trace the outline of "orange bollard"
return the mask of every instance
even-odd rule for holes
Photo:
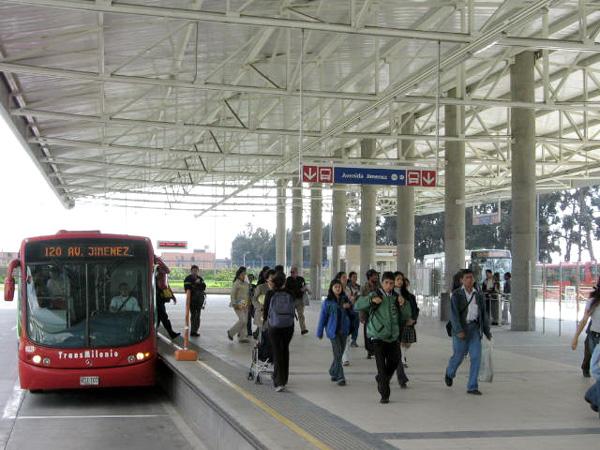
[[[175,359],[178,361],[196,361],[198,358],[198,353],[194,350],[188,349],[189,343],[189,304],[190,300],[188,297],[186,300],[185,329],[184,327],[184,345],[183,349],[175,351]]]

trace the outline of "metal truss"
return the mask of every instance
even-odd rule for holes
[[[537,134],[537,181],[539,189],[563,189],[582,182],[600,179],[600,1],[479,2],[474,0],[401,2],[389,0],[278,0],[189,0],[174,9],[168,1],[130,4],[107,0],[0,0],[0,68],[8,95],[2,108],[15,124],[41,171],[66,206],[95,199],[119,206],[182,210],[200,214],[233,210],[274,211],[276,180],[298,177],[298,162],[432,166],[439,170],[439,188],[418,191],[417,208],[422,213],[443,209],[444,146],[452,140],[466,143],[466,202],[473,203],[510,196],[511,143],[510,108],[535,109]],[[513,56],[525,50],[537,51],[535,103],[510,99],[509,69]],[[465,127],[458,137],[445,137],[443,109],[447,104],[464,110]],[[378,201],[380,214],[396,214],[395,194],[382,187]],[[360,158],[358,146],[362,139],[376,139],[379,152],[374,159]],[[399,148],[402,141],[413,141],[416,154],[399,162]],[[412,134],[401,133],[402,116],[414,114],[416,128]]]

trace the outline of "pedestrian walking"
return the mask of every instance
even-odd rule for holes
[[[274,366],[273,379],[275,390],[278,392],[284,391],[288,382],[289,374],[289,347],[294,331],[294,322],[295,300],[290,293],[285,290],[285,282],[286,280],[284,272],[278,272],[267,278],[271,289],[265,294],[265,302],[263,310],[263,322],[267,322],[269,337],[273,354]]]
[[[381,397],[380,403],[389,403],[390,391],[390,380],[397,368],[400,360],[399,344],[400,322],[400,311],[399,298],[394,291],[394,274],[390,272],[385,272],[382,277],[382,287],[367,295],[359,297],[354,309],[369,312],[369,319],[367,325],[367,336],[373,346],[378,372],[376,378],[378,391]]]
[[[596,381],[586,392],[584,396],[585,401],[590,404],[591,409],[595,412],[599,412],[600,406],[600,345],[596,345],[596,346],[591,356],[590,365],[591,369],[591,373],[593,377]]]
[[[155,257],[155,261],[157,265],[155,282],[156,290],[156,299],[158,324],[162,324],[172,340],[176,338],[182,334],[174,331],[166,310],[165,304],[170,302],[172,299],[174,306],[177,301],[175,296],[168,283],[168,274],[171,272],[169,268],[160,257]]]
[[[237,334],[239,343],[245,343],[249,342],[246,325],[249,304],[250,286],[247,279],[245,266],[240,266],[236,272],[230,296],[231,298],[230,305],[234,310],[238,318],[237,322],[227,331],[228,339],[232,341]]]
[[[379,273],[374,269],[369,269],[366,273],[366,281],[363,285],[360,291],[360,297],[367,296],[371,293],[376,292],[381,287],[379,279]],[[369,310],[364,310],[359,312],[359,317],[360,321],[363,325],[363,331],[364,343],[367,354],[367,359],[371,359],[374,354],[374,349],[371,342],[368,338],[367,331],[369,316]]]
[[[404,291],[404,275],[401,271],[394,272],[394,291],[398,298],[399,312],[399,339],[398,343],[399,349],[399,355],[400,361],[397,368],[397,375],[398,381],[402,389],[406,389],[409,380],[405,372],[402,360],[402,347],[407,344],[404,340],[404,332],[408,331],[408,327],[413,324],[412,317],[412,309],[406,291]]]
[[[357,300],[360,295],[360,286],[357,281],[358,281],[358,274],[352,270],[348,275],[348,280],[347,289],[349,293],[349,298],[353,305],[355,304]],[[358,347],[357,340],[359,332],[360,322],[359,313],[353,309],[353,319],[351,323],[351,332],[350,337],[351,339],[350,346],[355,348]]]
[[[200,336],[199,331],[201,316],[201,310],[203,309],[206,297],[206,285],[203,279],[199,274],[199,267],[196,265],[191,265],[190,274],[184,280],[184,288],[186,295],[186,303],[189,308],[190,314],[191,329],[190,336],[195,337]]]
[[[291,294],[294,299],[295,304],[295,308],[301,331],[301,336],[309,333],[306,327],[306,323],[304,311],[304,293],[307,291],[305,279],[299,275],[298,267],[292,266],[290,270],[290,274],[285,283],[285,289]]]
[[[266,293],[271,289],[270,285],[268,281],[270,279],[276,274],[275,270],[266,267],[258,278],[263,281],[257,285],[252,299],[252,303],[254,307],[254,320],[257,326],[257,329],[253,335],[256,340],[260,334],[264,328],[263,315],[263,311]]]
[[[347,338],[350,331],[350,317],[348,313],[351,307],[351,303],[344,291],[342,283],[340,279],[335,279],[330,283],[327,298],[323,301],[316,334],[319,339],[322,339],[324,330],[332,345],[333,355],[333,360],[329,370],[331,381],[336,383],[340,386],[346,385],[342,361],[342,355],[346,347]]]
[[[584,315],[582,319],[579,323],[574,337],[573,338],[571,346],[573,350],[576,350],[578,343],[579,336],[587,326],[586,348],[585,349],[590,356],[590,362],[591,360],[591,356],[600,341],[600,287],[597,286],[590,294],[590,298],[586,304]],[[582,369],[584,377],[590,377],[590,363],[586,361],[586,355],[584,355],[584,360],[582,365]]]
[[[481,359],[481,339],[484,334],[490,341],[492,337],[489,325],[488,316],[485,309],[485,304],[482,294],[474,288],[474,279],[473,270],[465,269],[462,276],[462,287],[452,292],[451,300],[451,315],[453,350],[453,354],[446,369],[444,378],[447,386],[452,386],[458,368],[468,353],[470,358],[470,370],[466,393],[474,395],[482,395],[478,388],[478,377]]]

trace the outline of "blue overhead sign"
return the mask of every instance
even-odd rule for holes
[[[395,185],[402,186],[406,185],[406,169],[384,169],[369,167],[334,167],[334,183],[345,184],[363,184],[386,185]]]
[[[328,166],[304,164],[302,168],[302,181],[307,183],[342,184],[360,184],[383,185],[405,186],[412,187],[436,187],[437,181],[437,172],[431,169],[413,168],[415,167],[407,168],[398,167],[389,169],[372,166],[349,167],[343,166]]]

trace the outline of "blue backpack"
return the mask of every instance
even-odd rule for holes
[[[276,291],[271,298],[268,315],[268,326],[274,328],[285,328],[294,326],[295,310],[295,305],[294,300],[290,294],[284,291]]]

